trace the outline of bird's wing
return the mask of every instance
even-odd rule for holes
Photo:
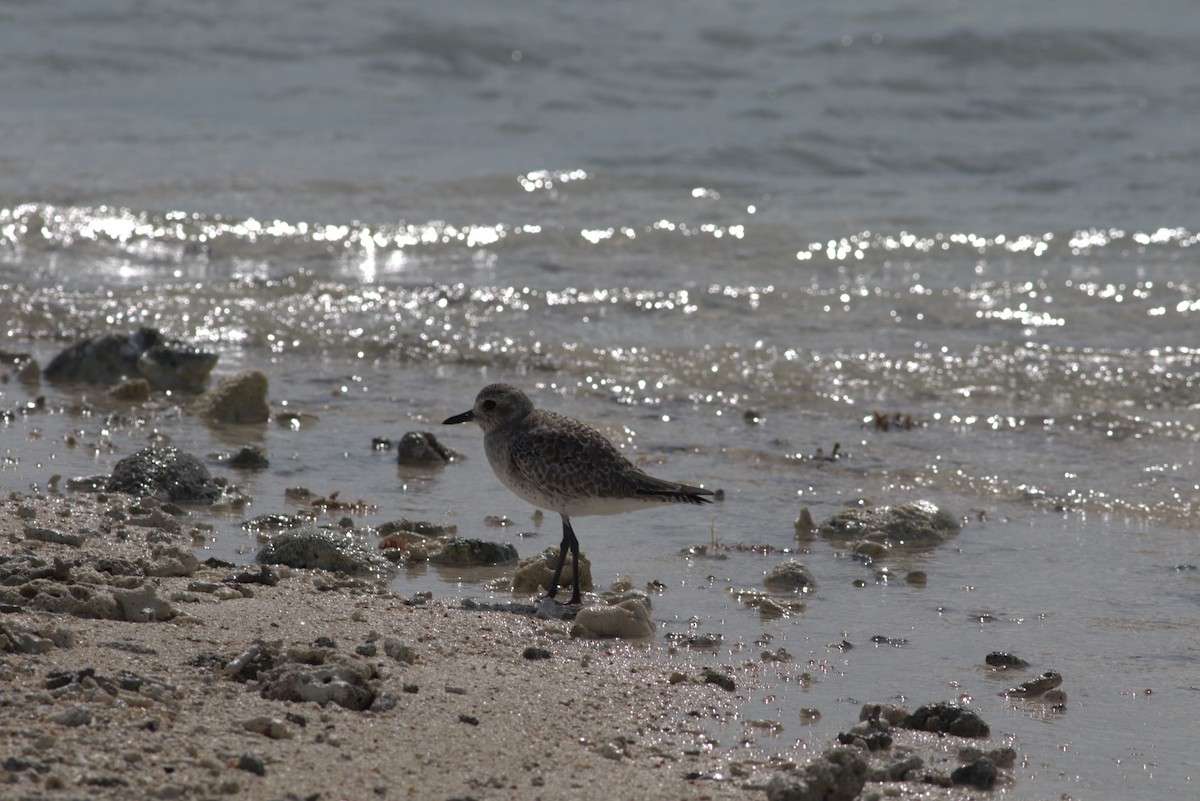
[[[556,416],[552,425],[536,425],[527,430],[509,451],[512,471],[547,495],[566,495],[572,498],[644,498],[649,501],[706,503],[705,495],[712,495],[711,491],[650,476],[629,461],[615,446],[596,430],[573,419]]]

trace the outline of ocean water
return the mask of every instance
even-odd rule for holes
[[[739,759],[804,754],[850,726],[861,702],[967,700],[1022,756],[1009,797],[1171,799],[1195,795],[1194,712],[1200,699],[1200,268],[1198,245],[1200,18],[1184,0],[1064,2],[615,3],[168,2],[0,2],[0,349],[48,359],[74,339],[147,324],[221,354],[215,375],[263,369],[275,409],[304,412],[299,424],[216,429],[194,419],[176,395],[129,408],[90,388],[0,383],[0,491],[62,491],[61,478],[101,473],[146,442],[166,440],[206,458],[257,443],[273,467],[246,475],[212,463],[254,499],[246,510],[214,513],[209,553],[248,561],[259,543],[239,528],[243,517],[295,509],[282,492],[298,485],[374,507],[359,523],[413,517],[457,524],[460,535],[513,540],[523,557],[559,541],[553,515],[540,523],[490,475],[477,429],[438,427],[492,380],[520,384],[541,404],[594,423],[651,472],[725,490],[723,504],[575,521],[600,583],[622,574],[667,586],[653,601],[662,632],[722,634],[712,663],[736,666],[780,646],[797,657],[769,681],[746,681],[744,717],[715,727],[714,736]],[[865,564],[836,543],[795,538],[793,522],[806,506],[818,521],[848,506],[890,504],[932,499],[966,522],[948,545]],[[786,549],[798,553],[819,580],[802,614],[767,621],[732,597],[730,588],[755,587]],[[1000,696],[1015,679],[988,671],[983,656],[996,649],[1019,655],[1064,676],[1065,711]],[[430,429],[469,459],[436,472],[401,469],[370,440]],[[396,589],[489,598],[488,577],[430,568],[403,573]],[[729,549],[720,559],[681,553],[715,540]],[[925,587],[894,579],[915,568],[929,575]],[[743,725],[754,718],[779,720],[778,733]],[[508,515],[512,528],[487,527],[484,515]],[[821,721],[806,726],[801,708],[820,709]],[[913,424],[878,428],[875,415]]]

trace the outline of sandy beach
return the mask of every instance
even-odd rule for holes
[[[762,798],[773,774],[811,756],[800,752],[767,765],[715,746],[706,724],[751,716],[740,691],[779,666],[754,659],[732,665],[715,654],[665,644],[572,638],[566,622],[398,595],[372,582],[321,571],[246,568],[188,560],[189,519],[171,506],[120,495],[12,495],[0,504],[0,641],[1,791],[4,798],[126,798],[708,799]],[[921,751],[927,767],[960,762],[961,738],[896,732],[905,754]],[[860,797],[966,796],[972,791],[897,781],[865,784]],[[287,695],[289,676],[300,693],[335,689],[323,702]],[[894,762],[898,745],[871,758]]]

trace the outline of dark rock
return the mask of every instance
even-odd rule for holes
[[[850,745],[860,742],[865,746],[868,751],[876,751],[891,747],[893,740],[892,736],[886,732],[858,732],[852,731],[839,733],[836,738],[839,744]]]
[[[1006,669],[1016,669],[1030,667],[1028,662],[1012,654],[1001,652],[991,652],[985,658],[986,665]]]
[[[922,706],[906,716],[900,726],[905,728],[923,731],[949,734],[962,737],[986,737],[990,735],[990,730],[986,723],[975,713],[951,702],[939,702]]]
[[[183,502],[211,503],[220,497],[221,489],[203,464],[197,458],[172,447],[147,447],[119,461],[105,486],[105,491],[127,493],[133,495],[148,495],[158,499]]]
[[[377,533],[382,537],[400,533],[412,533],[427,537],[439,537],[456,531],[456,526],[446,526],[430,522],[411,520],[403,518],[392,521],[388,521],[378,526]]]
[[[143,327],[132,333],[109,333],[79,342],[60,352],[42,372],[51,381],[115,384],[127,379],[144,379],[154,388],[160,390],[175,389],[198,391],[204,384],[218,359],[217,355],[192,349],[181,343],[167,339],[156,329]]]
[[[240,584],[258,584],[266,586],[276,586],[279,582],[279,578],[278,571],[267,565],[260,565],[258,572],[248,571],[244,571],[233,576],[233,581]]]
[[[483,540],[456,538],[445,543],[440,551],[430,555],[430,561],[436,564],[461,566],[506,564],[518,561],[518,555],[514,545],[507,543],[499,543]]]
[[[707,667],[703,669],[702,677],[705,683],[715,684],[725,690],[731,692],[735,691],[736,687],[734,679],[729,675]]]
[[[950,779],[953,784],[966,785],[985,790],[991,789],[995,783],[998,775],[998,769],[992,760],[987,757],[980,757],[969,764],[958,767],[951,774]]]
[[[462,455],[441,444],[431,432],[408,432],[396,443],[397,457],[397,462],[402,465],[415,466],[430,466],[443,465],[462,457]]]
[[[273,514],[263,514],[242,523],[241,525],[244,530],[254,532],[266,531],[267,532],[298,528],[308,523],[310,519],[297,515]]]
[[[229,459],[228,464],[233,467],[248,470],[261,470],[266,469],[271,465],[264,452],[260,448],[253,446],[245,446],[236,454]]]
[[[262,776],[266,776],[266,766],[264,760],[258,755],[251,752],[246,752],[241,756],[236,764],[236,768]]]
[[[1063,677],[1057,671],[1049,670],[1037,677],[1005,691],[1002,695],[1024,697],[1036,697],[1062,685]]]
[[[114,399],[134,403],[141,403],[149,400],[152,389],[150,382],[142,378],[134,378],[125,380],[108,390],[108,396]]]

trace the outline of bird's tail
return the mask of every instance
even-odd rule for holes
[[[652,500],[658,500],[664,502],[671,502],[697,504],[707,504],[713,502],[707,496],[714,496],[713,490],[646,477],[648,480],[638,487],[637,495]]]

